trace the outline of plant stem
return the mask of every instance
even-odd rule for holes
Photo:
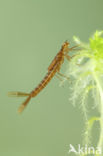
[[[103,144],[103,121],[102,123],[103,119],[103,89],[101,85],[102,84],[100,78],[100,76],[96,76],[98,75],[94,72],[93,71],[93,76],[95,80],[96,84],[97,87],[100,95],[100,133],[99,140],[97,146],[100,147],[101,147],[102,150]]]

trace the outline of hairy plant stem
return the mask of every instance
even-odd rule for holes
[[[100,96],[100,133],[99,140],[97,146],[100,147],[101,147],[102,150],[103,144],[103,121],[102,123],[103,119],[103,89],[101,85],[101,81],[100,76],[96,76],[98,75],[94,72],[93,71],[93,76],[95,80],[97,86]]]

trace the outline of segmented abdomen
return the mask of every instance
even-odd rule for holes
[[[58,64],[56,64],[53,69],[52,71],[48,71],[48,72],[44,78],[40,83],[31,93],[31,97],[35,97],[45,86],[46,88],[46,86],[50,81],[57,71],[58,67],[59,67]]]

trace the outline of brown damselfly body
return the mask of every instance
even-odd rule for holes
[[[76,46],[77,47],[79,46],[77,45],[71,48],[69,48],[69,44],[70,46],[69,42],[65,41],[63,45],[62,45],[60,50],[55,57],[51,63],[48,68],[48,71],[46,75],[43,79],[34,90],[29,93],[17,92],[9,92],[9,95],[19,97],[23,97],[27,96],[27,98],[21,105],[18,110],[19,113],[22,112],[27,105],[31,98],[32,98],[38,95],[41,90],[43,90],[44,86],[45,88],[46,86],[54,76],[56,73],[60,76],[64,76],[64,75],[60,73],[61,65],[63,64],[64,60],[64,58],[67,58],[70,62],[71,56],[68,55],[69,52],[73,50],[75,50]]]

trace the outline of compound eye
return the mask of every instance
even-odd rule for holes
[[[66,39],[65,44],[68,45],[69,45],[69,43]]]
[[[65,42],[65,45],[66,47],[69,46],[69,42]]]

